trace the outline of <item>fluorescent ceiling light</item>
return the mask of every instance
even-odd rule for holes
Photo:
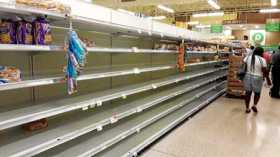
[[[277,6],[277,0],[271,0],[271,6]]]
[[[213,8],[218,9],[222,8],[218,5],[216,0],[208,0],[208,4],[210,4]]]
[[[276,13],[280,12],[280,9],[274,8],[270,8],[272,9],[262,9],[261,8],[260,13]]]
[[[121,9],[117,9],[118,11],[124,13],[132,15],[135,15],[135,13],[127,10]]]
[[[210,25],[197,25],[196,28],[210,28],[212,26]]]
[[[198,25],[199,23],[199,21],[192,21],[187,23],[189,25]]]
[[[158,8],[165,11],[170,13],[174,13],[175,11],[174,10],[163,5],[158,5],[157,8]]]
[[[166,16],[156,16],[154,17],[147,17],[148,19],[155,20],[161,20],[166,19]]]
[[[191,15],[194,17],[202,17],[215,16],[223,16],[224,14],[224,12],[214,12],[210,13],[203,13],[195,14]]]

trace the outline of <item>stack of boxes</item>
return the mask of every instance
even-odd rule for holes
[[[235,56],[233,55],[229,57],[229,68],[228,79],[227,77],[228,83],[227,92],[228,96],[234,96],[239,97],[244,95],[245,93],[244,87],[242,81],[238,79],[237,74],[242,64],[243,57],[241,56]]]

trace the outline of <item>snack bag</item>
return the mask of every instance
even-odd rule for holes
[[[50,25],[47,20],[44,19],[46,18],[37,18],[37,19],[33,21],[33,28],[32,32],[33,36],[33,44],[38,45],[47,45],[51,44],[52,40],[51,30]]]
[[[20,44],[32,44],[33,40],[32,31],[32,25],[31,23],[24,20],[20,21],[19,20],[17,27],[17,43]]]
[[[11,20],[3,20],[1,21],[0,22],[0,43],[5,44],[17,44],[16,35],[16,22],[15,22]]]

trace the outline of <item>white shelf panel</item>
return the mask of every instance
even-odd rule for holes
[[[37,135],[20,140],[10,145],[10,148],[16,148],[14,151],[16,156],[24,156],[40,152],[51,148],[83,135],[95,130],[99,127],[104,127],[105,125],[114,124],[122,119],[132,115],[146,110],[160,103],[172,98],[194,90],[201,87],[204,89],[208,89],[210,87],[209,83],[214,82],[219,79],[225,76],[225,74],[221,76],[214,78],[212,77],[216,75],[212,75],[207,78],[202,78],[198,80],[194,80],[192,83],[188,83],[182,86],[173,88],[170,90],[166,91],[132,102],[131,103],[113,107],[114,108],[107,109],[83,118],[75,118],[75,120],[67,119],[72,123],[57,125],[59,127],[48,130]],[[23,144],[27,142],[29,144]],[[0,152],[2,150],[0,146]],[[7,154],[8,156],[12,154]],[[208,85],[205,87],[202,86]]]
[[[138,132],[164,117],[167,116],[177,110],[182,108],[193,101],[200,98],[207,93],[215,89],[216,86],[219,86],[225,82],[212,86],[210,85],[194,91],[188,94],[183,97],[185,99],[180,98],[176,99],[171,103],[166,103],[143,113],[142,113],[136,117],[133,117],[128,120],[122,121],[116,126],[112,128],[104,129],[104,131],[99,134],[95,134],[85,135],[87,140],[83,140],[86,139],[82,137],[64,145],[58,146],[61,148],[54,148],[54,150],[50,150],[50,152],[44,153],[40,156],[70,156],[68,157],[75,156],[86,157],[93,156],[102,151],[125,139],[134,134]],[[135,122],[134,119],[139,119]],[[149,113],[153,114],[152,117]],[[192,96],[196,94],[196,97]]]
[[[112,10],[111,9],[96,5],[91,4],[90,6],[88,3],[83,3],[75,1],[69,1],[68,3],[71,7],[72,10],[71,15],[74,17],[73,20],[80,17],[81,18],[91,19],[94,20],[106,23],[111,23]]]
[[[119,25],[131,27],[137,29],[139,29],[139,31],[145,31],[147,32],[151,31],[152,27],[152,20],[150,20],[146,18],[142,18],[131,15],[117,11],[112,10],[112,21],[110,21],[114,24],[118,24]],[[138,32],[140,33],[142,32]]]
[[[71,17],[73,24],[73,26],[79,28],[87,30],[94,30],[103,32],[114,33],[121,32],[140,36],[144,36],[148,37],[150,36],[166,38],[166,39],[179,40],[185,39],[186,40],[195,40],[208,43],[202,40],[209,40],[212,35],[210,34],[194,32],[186,30],[170,25],[147,19],[129,15],[107,8],[96,5],[85,3],[76,0],[72,0],[63,2],[71,6]],[[12,13],[26,15],[47,15],[50,19],[54,19],[61,26],[65,26],[66,23],[70,23],[66,19],[64,14],[54,12],[41,9],[30,8],[17,6],[13,3],[1,3],[0,8],[0,12],[5,13]],[[229,45],[216,43],[216,45],[226,46],[230,46],[235,47],[234,45]]]
[[[126,96],[150,90],[182,81],[188,80],[217,72],[222,71],[228,67],[224,67],[226,68],[221,68],[213,70],[205,70],[198,72],[194,72],[170,77],[158,80],[155,80],[144,83],[114,89],[110,89],[106,91],[71,98],[59,100],[51,102],[40,104],[35,105],[27,107],[6,112],[0,114],[0,130],[6,129],[26,123],[45,118],[72,111],[92,106],[92,105],[96,106],[100,106],[104,102],[105,102]]]
[[[141,151],[148,146],[153,142],[161,137],[178,125],[194,114],[194,113],[208,105],[211,101],[215,100],[218,97],[224,94],[226,90],[222,89],[223,90],[215,90],[208,93],[204,96],[198,100],[196,100],[179,110],[163,118],[151,125],[145,128],[138,133],[131,136],[116,145],[115,146],[96,155],[96,157],[110,157],[114,156],[123,157],[133,157],[138,156],[140,151]]]

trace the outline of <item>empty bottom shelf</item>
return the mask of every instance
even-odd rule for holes
[[[201,99],[194,101],[188,105],[177,111],[161,119],[155,123],[147,127],[137,134],[135,134],[132,136],[112,147],[96,155],[98,157],[133,157],[138,155],[140,151],[141,151],[148,146],[153,142],[154,142],[173,128],[182,122],[196,112],[198,108],[197,108],[200,104],[204,104],[200,107],[206,106],[209,102],[206,100],[212,97],[212,101],[214,99],[213,95],[219,95],[224,94],[225,90],[220,91],[216,90],[210,92],[201,98]]]
[[[211,89],[214,85],[212,84],[198,89],[190,93],[184,94],[183,96],[161,104],[154,108],[137,115],[122,120],[116,124],[104,127],[102,131],[95,131],[87,134],[71,141],[49,150],[38,155],[39,156],[57,156],[61,157],[65,156],[69,157],[74,156],[90,156],[97,155],[101,152],[107,149],[116,144],[116,147],[121,147],[125,142],[120,142],[128,138],[128,140],[145,132],[146,129],[153,128],[154,125],[158,125],[158,123],[163,123],[160,121],[167,119],[166,125],[170,124],[175,119],[195,108],[202,102],[206,100],[210,97],[216,94],[226,87],[223,85],[216,89]],[[126,151],[119,151],[125,149],[121,148],[116,150],[118,153],[114,153],[115,147],[114,147],[108,151],[104,152],[98,155],[113,157],[117,157],[122,155],[126,153]],[[124,146],[128,151],[136,145],[130,145]],[[194,96],[196,96],[203,93],[207,95],[199,98]],[[146,138],[138,137],[144,141]],[[158,127],[159,130],[164,127]],[[190,103],[192,99],[194,102]],[[136,133],[140,131],[137,135]],[[135,144],[140,144],[136,142]],[[155,131],[155,133],[159,131]]]

